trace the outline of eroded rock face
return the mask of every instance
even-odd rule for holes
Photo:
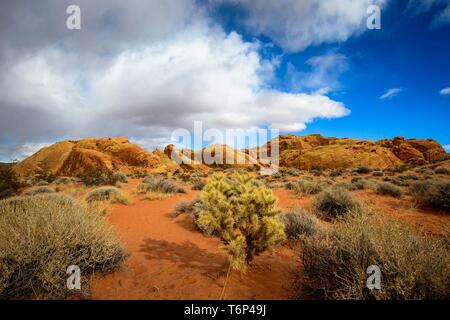
[[[190,157],[194,161],[172,161],[171,157],[175,156],[184,160],[186,156],[173,145],[168,145],[164,151],[157,150],[149,152],[136,145],[129,142],[127,138],[114,138],[86,139],[75,141],[63,141],[42,149],[30,157],[17,164],[14,168],[19,175],[28,176],[42,173],[67,176],[76,176],[91,170],[106,172],[119,171],[127,173],[160,172],[173,171],[179,168],[204,171],[211,167],[217,167],[226,168],[230,167],[243,168],[249,166],[257,168],[267,167],[268,163],[263,159],[256,160],[252,157],[258,149],[246,150],[235,150],[228,146],[220,145],[209,146],[200,151],[189,150]],[[405,139],[401,137],[376,141],[342,138],[327,138],[320,135],[299,136],[291,135],[284,135],[279,137],[279,151],[280,167],[294,167],[307,170],[315,168],[327,169],[365,166],[375,168],[385,168],[407,164],[421,165],[443,160],[450,158],[443,147],[434,140]],[[205,152],[213,157],[218,156],[223,159],[224,165],[204,165],[202,157]],[[271,143],[266,145],[269,156],[271,153]]]
[[[120,171],[126,173],[165,170],[161,162],[159,157],[147,151],[136,145],[129,142],[127,138],[120,137],[116,138],[84,139],[77,141],[63,141],[42,149],[33,155],[16,165],[15,169],[18,174],[24,176],[34,175],[44,173],[65,176],[74,176],[82,174],[90,170],[105,172]]]
[[[447,159],[448,155],[442,146],[434,140],[424,140],[412,139],[406,140],[402,137],[397,137],[391,140],[387,139],[376,142],[368,140],[364,140],[341,138],[328,138],[318,135],[302,136],[284,135],[280,137],[280,165],[287,167],[296,167],[302,169],[320,168],[325,169],[331,169],[339,167],[353,167],[362,166],[384,168],[406,164],[412,164],[419,165]]]

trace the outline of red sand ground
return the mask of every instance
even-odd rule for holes
[[[91,282],[92,299],[219,299],[228,269],[228,257],[217,248],[221,244],[218,239],[207,237],[197,230],[188,216],[184,214],[174,219],[170,214],[176,203],[184,199],[191,199],[198,193],[191,191],[184,195],[178,195],[168,199],[153,201],[142,201],[135,197],[133,204],[128,206],[115,205],[108,219],[117,228],[129,257],[119,270],[105,276],[95,276]],[[300,263],[298,251],[283,245],[274,254],[266,253],[256,258],[244,274],[232,272],[224,295],[224,299],[286,299],[294,297],[296,293],[294,289],[295,277],[294,272],[299,269]],[[282,192],[281,206],[285,200],[291,207],[296,201]],[[137,185],[135,181],[130,185]]]
[[[92,299],[219,299],[224,283],[228,267],[227,257],[217,248],[221,245],[218,239],[207,237],[197,230],[188,215],[182,215],[176,218],[171,217],[171,211],[178,201],[192,199],[198,192],[192,191],[163,200],[151,201],[143,201],[135,196],[132,206],[115,205],[107,219],[117,227],[124,246],[129,256],[120,269],[105,276],[95,276],[91,281]],[[285,245],[272,254],[266,253],[256,258],[244,274],[232,272],[224,295],[224,299],[288,299],[298,296],[296,289],[296,275],[301,267],[298,249]],[[438,234],[448,234],[450,227],[450,217],[433,211],[416,209],[409,198],[398,199],[377,195],[371,191],[357,191],[357,197],[368,203],[381,214],[389,218],[395,218],[407,223],[417,230]],[[273,191],[279,199],[279,204],[281,208],[298,207],[309,208],[312,196],[298,196],[287,190],[278,189]],[[138,184],[138,179],[123,188],[128,192]]]

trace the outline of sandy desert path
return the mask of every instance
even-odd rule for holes
[[[135,196],[131,205],[114,205],[107,219],[117,228],[128,257],[119,270],[103,276],[94,276],[90,282],[92,299],[219,299],[228,269],[228,257],[218,249],[221,241],[204,235],[196,229],[189,216],[185,215],[173,218],[170,213],[177,202],[194,198],[197,192],[190,190],[187,194],[179,195],[163,200],[144,201]],[[296,296],[295,285],[295,274],[301,266],[298,251],[286,246],[280,246],[275,253],[265,253],[255,259],[245,273],[231,272],[223,299],[288,299]],[[297,202],[284,192],[280,197],[280,206],[291,207]],[[139,183],[136,179],[123,188],[129,191]]]

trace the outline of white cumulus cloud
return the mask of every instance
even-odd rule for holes
[[[169,140],[172,130],[179,128],[192,129],[193,121],[203,121],[205,128],[244,128],[268,126],[285,131],[296,131],[304,129],[308,123],[318,118],[330,119],[348,115],[350,111],[341,103],[323,95],[324,91],[312,94],[284,92],[272,89],[268,86],[274,75],[279,62],[261,57],[259,42],[247,42],[236,32],[227,33],[207,16],[204,10],[195,7],[195,1],[169,1],[162,5],[160,1],[138,2],[113,1],[109,9],[97,10],[98,3],[81,1],[82,12],[87,11],[87,24],[76,34],[52,34],[56,22],[51,19],[44,21],[30,15],[34,7],[20,6],[13,13],[28,15],[27,25],[41,28],[34,36],[43,40],[23,43],[14,42],[22,32],[24,37],[30,30],[18,22],[5,31],[3,45],[8,44],[9,53],[0,56],[6,63],[0,62],[0,136],[1,152],[26,155],[24,152],[11,152],[11,148],[22,150],[26,144],[94,136],[126,136],[149,147],[159,145]],[[139,30],[137,18],[145,15],[132,15],[145,9],[153,16],[164,15],[170,19],[157,24],[160,28]],[[99,34],[109,41],[98,38]],[[42,5],[50,4],[43,0]]]
[[[323,43],[332,43],[345,41],[352,36],[366,31],[367,10],[370,5],[378,5],[382,7],[389,1],[385,0],[335,0],[331,1],[315,0],[257,0],[209,0],[213,4],[234,4],[240,6],[246,10],[242,24],[255,34],[263,34],[268,36],[278,45],[289,51],[299,51],[312,45],[319,45]]]

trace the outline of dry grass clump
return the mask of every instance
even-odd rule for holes
[[[109,178],[111,183],[111,184],[115,185],[117,183],[128,183],[128,178],[126,174],[121,172],[114,172],[114,174],[113,172]]]
[[[369,188],[373,183],[373,181],[364,178],[358,177],[354,177],[356,178],[352,178],[351,183],[354,186],[349,190],[364,190]]]
[[[293,190],[298,193],[302,193],[308,195],[312,195],[320,193],[323,189],[323,185],[320,183],[304,180],[299,180],[295,184],[294,183]]]
[[[450,256],[449,239],[439,239],[419,236],[406,226],[396,221],[378,219],[364,212],[351,212],[347,217],[336,222],[330,231],[307,237],[301,237],[303,269],[302,280],[304,288],[312,293],[327,299],[381,299],[385,300],[408,299],[443,299],[448,300],[450,296]],[[366,272],[368,267],[373,265],[378,266],[381,270],[381,290],[371,290],[367,288],[367,280],[369,276]]]
[[[410,188],[410,192],[421,205],[431,207],[446,212],[450,212],[450,181],[430,180],[424,181],[418,181],[412,184]]]
[[[206,181],[204,180],[200,180],[196,182],[195,182],[191,189],[194,190],[201,191],[204,187],[206,185]]]
[[[55,193],[55,190],[52,188],[45,186],[38,186],[40,187],[35,187],[29,190],[25,193],[28,196],[33,196],[38,194],[51,193]]]
[[[0,199],[2,199],[13,195],[23,186],[22,182],[14,171],[11,165],[2,164],[0,167]]]
[[[370,168],[363,166],[355,168],[352,171],[352,173],[363,174],[367,174],[371,172],[372,170]]]
[[[112,228],[99,213],[82,205],[72,198],[58,194],[45,194],[32,197],[16,197],[0,201],[0,299],[52,298],[62,298],[69,293],[66,288],[67,268],[71,265],[79,266],[83,277],[98,271],[108,271],[117,266],[123,259],[123,253],[116,235]]]
[[[341,168],[337,168],[333,169],[330,173],[330,177],[337,177],[342,176],[343,172],[343,169]]]
[[[54,182],[57,185],[65,185],[75,183],[79,182],[77,181],[79,180],[73,177],[59,177],[55,179]]]
[[[372,175],[375,177],[380,177],[384,176],[384,173],[381,171],[373,171]]]
[[[381,182],[376,184],[375,188],[375,192],[380,195],[388,195],[397,198],[401,197],[403,193],[401,189],[393,184],[388,182]]]
[[[280,217],[280,218],[284,225],[286,237],[290,240],[297,240],[301,236],[305,235],[307,236],[311,236],[317,233],[319,229],[318,228],[319,220],[313,215],[300,208],[296,208],[294,209],[290,209],[284,212]]]
[[[176,204],[172,212],[172,216],[175,217],[186,213],[191,215],[192,216],[196,207],[197,206],[202,204],[202,199],[198,196],[191,201],[188,201],[184,200]],[[195,218],[194,215],[193,218]]]
[[[357,211],[361,209],[361,205],[359,201],[352,196],[353,195],[343,188],[338,187],[330,190],[326,190],[322,192],[316,196],[312,203],[312,207],[315,212],[321,217],[325,219],[334,219],[338,217],[347,215],[350,211]]]
[[[178,185],[177,181],[160,176],[149,176],[144,179],[143,183],[138,186],[138,192],[142,192],[146,193],[149,192],[172,193],[186,193],[185,189]]]
[[[145,193],[144,200],[151,201],[159,200],[163,200],[171,197],[174,194],[169,193],[157,192],[150,192],[152,191]]]
[[[434,173],[438,174],[449,175],[450,173],[450,172],[447,168],[443,167],[439,167],[435,169],[434,172]]]
[[[120,189],[113,187],[100,187],[90,192],[86,198],[86,200],[88,203],[96,201],[111,201],[111,203],[118,203],[127,205],[131,203],[131,201],[124,195]]]

